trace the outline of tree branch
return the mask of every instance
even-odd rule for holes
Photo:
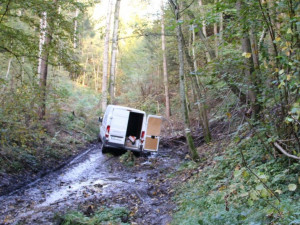
[[[288,157],[291,158],[298,160],[300,160],[300,157],[295,156],[290,154],[283,149],[277,142],[274,142],[273,145],[282,153]]]
[[[6,6],[5,12],[3,14],[0,20],[0,22],[1,24],[4,17],[7,13],[9,10],[9,6],[11,2],[11,0],[9,0]]]

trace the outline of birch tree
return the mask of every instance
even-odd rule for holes
[[[119,22],[119,18],[120,4],[121,0],[116,0],[114,16],[114,21],[113,36],[112,40],[111,59],[110,74],[109,83],[110,103],[114,103],[115,93],[115,87],[116,67],[116,63],[118,48],[118,42]]]
[[[47,12],[42,12],[42,17],[40,23],[40,38],[39,61],[38,70],[39,76],[40,96],[40,100],[39,105],[40,103],[39,110],[39,117],[40,119],[44,119],[46,111],[46,89],[47,83],[48,67],[49,47],[52,38],[51,37],[49,28],[48,30],[47,16]]]
[[[191,155],[192,159],[195,160],[199,159],[199,156],[195,147],[193,138],[192,138],[189,119],[188,116],[188,112],[186,98],[185,82],[184,61],[184,44],[183,37],[180,20],[180,13],[179,7],[176,0],[168,0],[171,5],[173,9],[177,23],[176,35],[177,37],[178,46],[179,68],[179,73],[180,91],[181,107],[184,122],[185,130],[185,134]]]
[[[165,98],[166,110],[165,115],[166,113],[166,118],[169,119],[171,113],[170,108],[169,88],[168,76],[167,65],[166,53],[165,32],[165,28],[164,13],[163,9],[164,7],[163,0],[161,2],[162,11],[161,14],[161,28],[162,36],[161,34],[162,42],[162,47],[163,65],[163,74],[164,80]]]
[[[103,113],[106,109],[107,105],[107,83],[108,73],[109,55],[109,44],[110,30],[111,18],[112,4],[112,0],[109,0],[108,3],[108,7],[106,21],[105,38],[104,42],[103,61],[103,66],[102,85],[102,111]]]

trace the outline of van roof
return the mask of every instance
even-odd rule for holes
[[[117,105],[108,105],[108,107],[116,108],[121,109],[128,110],[139,113],[145,114],[145,111],[143,111],[133,108],[126,107]]]

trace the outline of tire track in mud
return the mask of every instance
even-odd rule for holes
[[[64,214],[66,211],[82,209],[83,206],[93,205],[97,207],[104,206],[114,207],[115,206],[122,206],[128,208],[132,213],[131,221],[140,224],[166,224],[171,218],[169,214],[173,207],[170,198],[168,184],[158,180],[167,173],[175,169],[180,159],[179,155],[174,155],[170,149],[162,149],[158,155],[154,156],[137,158],[134,167],[126,167],[119,161],[119,157],[108,155],[103,155],[99,146],[95,145],[76,157],[64,167],[37,180],[23,188],[5,196],[0,196],[0,224],[53,224],[53,218],[55,214]]]

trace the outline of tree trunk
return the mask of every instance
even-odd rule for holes
[[[111,16],[112,4],[112,0],[109,0],[108,2],[108,6],[106,22],[105,39],[104,43],[103,60],[103,66],[102,85],[102,101],[101,99],[102,105],[101,103],[102,108],[102,112],[104,112],[106,110],[107,104],[107,80],[108,76],[109,52],[109,42],[110,30]]]
[[[111,63],[110,72],[109,87],[110,99],[110,103],[113,104],[114,103],[115,93],[115,79],[116,67],[116,63],[118,48],[118,34],[119,22],[119,18],[120,4],[121,0],[116,0],[114,16],[114,21],[113,36],[111,54]]]
[[[85,86],[86,73],[88,62],[88,58],[89,60],[88,55],[87,56],[85,66],[84,71],[82,83],[83,86]]]
[[[240,100],[243,104],[246,104],[246,95],[234,84],[230,82],[229,81],[225,76],[223,79],[225,79],[224,80],[230,88],[233,93],[236,94],[237,98],[238,96]],[[208,53],[210,59],[215,59],[215,53],[213,49],[209,44],[201,29],[199,29],[198,34],[205,48],[205,52]],[[194,20],[195,18],[194,14],[189,10],[186,10],[186,12],[190,19]],[[185,1],[184,3],[183,1],[184,5],[186,7]]]
[[[13,58],[10,58],[8,64],[8,66],[6,74],[6,81],[8,79],[10,71],[11,65]]]
[[[220,16],[220,23],[219,38],[220,44],[224,43],[223,42],[223,29],[224,31],[223,25],[224,21],[223,14],[221,11]]]
[[[40,44],[40,49],[39,56],[40,54],[39,61],[39,69],[38,67],[39,73],[39,79],[40,93],[40,97],[39,116],[40,120],[45,118],[46,110],[46,89],[47,85],[48,67],[49,47],[52,39],[50,31],[48,28],[47,17],[47,13],[43,11],[41,22],[41,26],[40,31],[41,29]]]
[[[205,18],[204,14],[205,14],[203,7],[203,1],[201,0],[199,0],[198,4],[199,3],[201,17]],[[206,22],[203,18],[202,25],[202,31],[204,36],[207,37]]]
[[[194,85],[196,90],[197,89],[199,90],[195,92],[197,93],[197,103],[201,119],[201,123],[203,130],[204,138],[207,144],[208,143],[211,141],[211,133],[209,127],[208,115],[207,110],[206,100],[206,96],[202,97],[201,91],[200,89],[201,83],[200,79],[197,74],[198,69],[196,59],[195,51],[194,47],[195,41],[195,36],[194,25],[192,30],[193,34],[193,46],[192,44],[193,59],[194,71],[196,75],[196,77],[194,80],[197,82],[192,82]],[[203,89],[205,88],[204,86]],[[204,92],[205,94],[205,89]]]
[[[40,20],[40,35],[39,46],[38,63],[38,74],[40,77],[41,72],[42,56],[42,54],[45,42],[46,35],[47,21],[47,13],[45,12],[42,13],[42,18]]]
[[[245,74],[249,87],[248,95],[251,102],[251,106],[253,111],[253,117],[257,117],[260,110],[260,106],[258,102],[257,101],[257,94],[255,90],[258,86],[257,83],[257,79],[255,73],[254,64],[251,46],[249,35],[249,29],[246,23],[246,18],[244,18],[244,9],[243,4],[244,6],[243,0],[238,0],[236,4],[237,11],[239,16],[239,19],[242,25],[242,52],[244,55],[244,68]]]
[[[206,49],[205,53],[207,61],[208,62],[210,62],[212,58],[210,52],[208,50],[206,41],[207,35],[207,30],[206,23],[205,19],[203,19],[202,24],[202,29],[203,30],[199,29],[199,35],[202,40],[205,40],[205,44],[203,41],[203,43],[205,46],[205,51]],[[205,18],[205,12],[203,6],[203,1],[201,0],[199,0],[200,13],[202,18]]]
[[[78,42],[77,37],[78,23],[78,19],[77,21],[79,13],[79,9],[76,9],[75,13],[74,28],[74,38],[73,45],[74,49],[77,49],[77,40]]]
[[[254,66],[255,70],[259,70],[259,64],[260,66],[259,59],[258,48],[258,44],[256,34],[254,29],[253,26],[252,26],[250,30],[250,37],[251,47],[253,59]]]
[[[185,127],[185,133],[192,159],[195,160],[199,159],[199,154],[198,156],[197,150],[194,145],[194,142],[191,133],[187,107],[186,98],[184,72],[184,49],[183,36],[181,28],[181,25],[178,21],[177,26],[177,30],[176,30],[178,45],[179,66],[179,71],[180,91],[180,96],[182,109],[182,113]],[[169,0],[170,3],[173,7],[173,9],[175,13],[176,20],[177,22],[180,18],[179,12],[179,8],[177,4],[172,1],[174,0]]]
[[[219,46],[218,32],[218,28],[217,23],[214,23],[214,31],[215,45],[215,54],[217,59],[219,56],[218,48]]]
[[[165,39],[165,34],[164,19],[163,2],[163,0],[161,1],[162,13],[161,29],[162,33],[161,37],[162,39],[162,47],[163,65],[163,76],[165,93],[166,111],[165,110],[166,118],[169,119],[170,117],[171,112],[170,110],[170,106],[169,91],[169,87],[168,76],[167,67],[166,52],[165,48],[166,50],[165,44],[166,46]]]
[[[215,47],[215,54],[217,59],[219,56],[219,50],[218,52],[219,44],[218,29],[218,25],[217,20],[214,24],[214,31]],[[216,5],[218,2],[218,0],[213,1],[215,2]]]

